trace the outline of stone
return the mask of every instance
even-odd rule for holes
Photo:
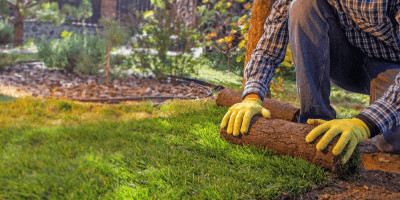
[[[35,33],[38,32],[38,28],[34,26],[34,28],[33,26],[31,30],[33,30],[31,31]]]
[[[144,93],[146,94],[150,94],[152,91],[152,89],[151,88],[147,88]]]

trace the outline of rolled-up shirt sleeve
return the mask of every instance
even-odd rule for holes
[[[244,73],[244,77],[246,82],[242,96],[242,98],[251,93],[257,94],[264,99],[265,94],[279,64],[284,61],[286,50],[288,43],[288,10],[292,0],[278,0],[273,6],[270,14],[267,18],[264,25],[264,32],[251,56],[250,60],[247,64]]]
[[[380,133],[383,133],[394,126],[400,126],[400,74],[398,74],[395,79],[395,83],[388,88],[382,97],[369,106],[360,113],[359,116],[361,115],[361,119],[366,117],[367,118],[374,123],[379,130],[375,131],[371,130],[371,137],[372,137]]]

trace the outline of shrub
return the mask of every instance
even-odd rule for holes
[[[104,65],[105,59],[105,55],[106,46],[103,40],[99,36],[87,35],[82,35],[74,33],[68,32],[63,32],[61,40],[53,40],[47,41],[43,40],[38,46],[38,55],[44,62],[48,67],[54,67],[66,70],[70,72],[74,72],[88,74],[96,74]]]
[[[18,62],[18,56],[15,54],[0,53],[0,70],[6,67],[11,66]]]
[[[0,20],[0,45],[3,45],[8,44],[13,42],[14,34],[14,29],[13,25],[9,24],[8,21],[2,20]]]
[[[198,32],[194,26],[193,27],[186,24],[182,18],[178,15],[177,4],[169,1],[157,1],[154,10],[145,12],[144,15],[143,23],[138,25],[138,35],[132,43],[133,51],[133,58],[143,72],[150,70],[155,76],[162,76],[166,74],[185,75],[195,72],[195,67],[197,64],[193,57],[192,49],[198,45]],[[173,51],[175,55],[168,55],[169,51]]]
[[[28,54],[10,53],[0,53],[0,70],[6,67],[15,65],[16,64],[19,62],[33,60],[37,59],[37,55],[35,54]]]
[[[223,71],[227,70],[228,62],[226,57],[227,56],[222,53],[217,51],[216,52],[210,53],[208,53],[204,55],[205,57],[211,65],[212,66],[216,69]],[[230,63],[231,71],[232,72],[238,75],[243,76],[244,68],[244,59],[240,59],[240,62],[239,59],[237,59],[241,56],[237,54],[235,54],[231,56],[233,57],[228,58],[230,59]]]

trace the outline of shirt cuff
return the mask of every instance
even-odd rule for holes
[[[380,133],[384,133],[385,132],[399,121],[398,117],[396,113],[396,110],[391,104],[379,99],[362,111],[359,115],[361,115],[367,118],[375,124],[378,128]],[[372,132],[371,135],[372,137]]]
[[[370,131],[370,138],[371,138],[379,134],[380,132],[379,128],[378,127],[372,120],[360,113],[355,117],[363,121],[367,126]]]
[[[243,99],[249,94],[258,94],[261,98],[262,101],[264,101],[265,96],[267,92],[267,88],[262,84],[258,83],[260,82],[253,81],[249,81],[247,82],[246,82],[242,95],[242,99]]]

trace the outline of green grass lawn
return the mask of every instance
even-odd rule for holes
[[[4,95],[0,93],[0,102],[9,101],[14,100],[12,99],[16,99],[15,98]]]
[[[33,98],[29,97],[15,99],[0,94],[0,199],[274,199],[286,194],[297,196],[313,186],[329,179],[329,174],[318,167],[302,160],[276,155],[267,150],[232,145],[219,137],[219,125],[228,108],[218,107],[213,101],[199,100],[176,100],[158,105],[148,102],[113,105],[84,104],[61,100]],[[334,86],[331,100],[340,118],[351,117],[357,114],[361,108],[368,105],[368,98],[364,95],[356,95],[347,93]],[[197,78],[237,89],[241,88],[241,77],[206,66],[199,71]],[[272,91],[273,98],[298,106],[295,82],[286,79],[283,84],[285,91]]]
[[[276,198],[283,194],[299,195],[306,189],[327,179],[327,173],[317,167],[302,160],[275,155],[266,150],[232,145],[219,137],[219,123],[228,108],[217,107],[213,101],[193,100],[188,101],[182,100],[173,101],[156,106],[149,102],[138,103],[134,105],[96,106],[57,100],[42,100],[34,98],[24,98],[0,103],[0,199],[161,199],[265,199]]]

